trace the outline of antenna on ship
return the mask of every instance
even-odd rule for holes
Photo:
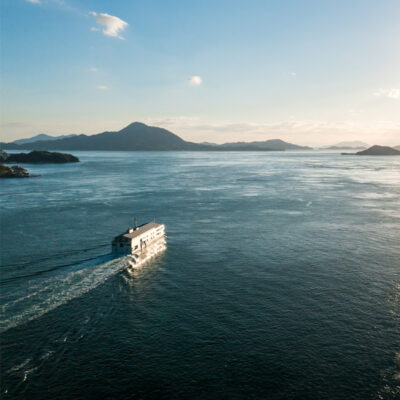
[[[135,216],[134,221],[134,228],[136,231],[137,227],[137,221]]]

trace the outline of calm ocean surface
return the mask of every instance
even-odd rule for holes
[[[80,164],[26,166],[33,173],[42,174],[37,178],[1,181],[1,331],[1,398],[6,399],[390,399],[400,398],[400,157],[345,157],[329,152],[246,153],[168,152],[71,152],[81,158]],[[137,270],[127,270],[127,260],[110,258],[110,241],[132,224],[134,215],[140,224],[154,219],[167,225],[167,251]]]

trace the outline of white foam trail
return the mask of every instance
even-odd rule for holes
[[[7,310],[7,316],[0,321],[0,329],[3,333],[9,329],[33,320],[79,296],[93,289],[104,282],[110,277],[127,267],[127,261],[125,256],[102,264],[69,273],[52,277],[40,282],[37,288],[31,288],[32,292],[21,301],[8,303],[4,304],[3,310]]]
[[[21,363],[13,367],[8,370],[7,369],[7,373],[12,373],[18,371],[24,367],[31,362],[31,358],[28,358]]]
[[[25,371],[23,379],[22,383],[23,382],[25,382],[28,378],[29,374],[30,374],[38,369],[38,367],[34,367],[34,368],[29,369]]]

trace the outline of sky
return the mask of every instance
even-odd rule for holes
[[[135,120],[168,129],[187,140],[201,142],[259,141],[277,138],[305,145],[329,145],[340,141],[360,140],[370,144],[400,145],[400,0],[204,0],[200,1],[166,0],[0,0],[1,48],[0,88],[1,92],[1,141],[10,141],[43,133],[54,135],[77,133],[93,134],[108,130],[117,131]]]

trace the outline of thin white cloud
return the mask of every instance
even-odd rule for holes
[[[98,70],[99,69],[95,67],[91,67],[90,70],[92,72],[97,72]]]
[[[96,27],[91,27],[90,30],[93,31],[99,31],[100,29]]]
[[[202,78],[199,76],[192,76],[188,78],[188,80],[190,84],[191,85],[196,86],[200,86],[202,83]]]
[[[199,117],[189,116],[170,116],[172,117],[154,118],[146,118],[145,121],[146,123],[158,126],[158,125],[176,127],[176,126],[183,127],[190,127],[198,125],[200,120]]]
[[[108,86],[104,85],[98,85],[97,87],[96,85],[96,89],[101,90],[108,90]]]
[[[16,122],[10,121],[12,122],[6,122],[0,123],[0,126],[6,128],[20,128],[31,127],[31,125],[23,122]]]
[[[124,39],[120,34],[128,25],[128,23],[117,17],[104,13],[99,14],[95,12],[89,12],[96,20],[98,24],[105,27],[102,31],[106,36],[115,37],[120,39]],[[96,29],[91,28],[92,31]]]
[[[39,0],[26,0],[30,3],[36,4],[40,4],[41,1]]]
[[[381,89],[375,92],[374,95],[374,96],[379,97],[383,97],[391,99],[400,99],[400,89],[398,88],[393,88],[391,89]]]
[[[392,89],[388,92],[388,96],[389,98],[398,99],[400,98],[400,89]]]
[[[257,141],[278,138],[300,144],[317,145],[323,145],[332,144],[340,141],[357,140],[362,140],[370,143],[396,145],[398,141],[400,126],[400,122],[385,120],[378,120],[366,122],[354,120],[325,121],[319,120],[299,120],[295,119],[283,121],[259,123],[255,122],[217,123],[211,123],[204,121],[197,117],[187,116],[176,116],[176,117],[152,118],[147,119],[147,123],[168,129],[188,140],[196,142],[209,141],[218,143],[240,141]]]

